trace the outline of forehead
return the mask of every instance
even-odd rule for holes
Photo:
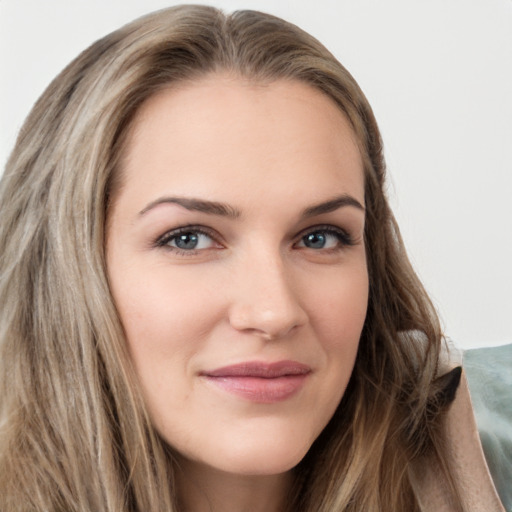
[[[135,116],[127,142],[123,170],[123,181],[132,182],[140,193],[159,186],[173,188],[161,192],[188,193],[192,183],[196,194],[218,195],[226,192],[228,183],[231,191],[250,189],[263,194],[270,183],[286,185],[289,195],[309,189],[310,200],[323,199],[335,182],[364,202],[363,166],[355,134],[344,114],[331,98],[311,86],[298,81],[279,80],[262,84],[233,76],[213,74],[191,83],[182,83],[159,92],[145,102]]]

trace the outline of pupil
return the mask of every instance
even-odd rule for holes
[[[197,246],[198,240],[198,235],[193,233],[184,233],[177,237],[175,242],[177,247],[181,249],[193,249]]]
[[[324,247],[326,242],[326,238],[324,234],[320,233],[311,233],[305,237],[305,242],[304,242],[307,247],[314,248],[322,248]]]

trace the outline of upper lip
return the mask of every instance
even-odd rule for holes
[[[245,377],[274,378],[297,375],[305,375],[311,372],[311,368],[307,365],[295,361],[283,360],[284,361],[270,362],[251,361],[240,363],[202,372],[201,375],[211,377]]]

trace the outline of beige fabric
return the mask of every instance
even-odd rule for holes
[[[448,413],[445,425],[450,469],[454,478],[463,501],[463,512],[504,512],[490,476],[481,446],[466,379],[464,373],[455,399]],[[450,512],[455,510],[445,484],[442,479],[440,470],[434,463],[422,461],[413,471],[413,478],[423,512]]]

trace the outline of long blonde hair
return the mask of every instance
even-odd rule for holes
[[[380,135],[369,104],[353,78],[319,42],[296,27],[277,18],[253,11],[240,11],[227,16],[212,7],[179,6],[148,15],[99,40],[72,62],[48,87],[25,122],[3,176],[0,191],[0,428],[0,508],[4,511],[172,511],[176,509],[171,449],[156,435],[145,409],[125,346],[122,328],[109,290],[104,254],[104,234],[110,197],[122,183],[122,155],[130,123],[139,106],[151,95],[172,83],[194,79],[222,69],[256,81],[290,79],[305,82],[329,95],[346,115],[354,129],[364,161],[367,211],[366,236],[370,282],[369,306],[356,364],[348,389],[334,417],[298,467],[294,497],[290,496],[290,510],[315,512],[418,509],[409,474],[410,464],[419,457],[433,453],[443,466],[442,440],[437,431],[442,404],[435,381],[442,333],[434,310],[410,265],[384,192],[385,174]]]

